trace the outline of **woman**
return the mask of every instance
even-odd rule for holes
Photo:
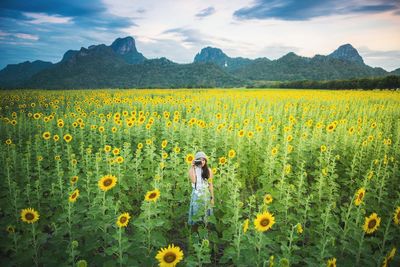
[[[212,180],[213,176],[211,169],[207,165],[207,157],[204,152],[196,152],[195,158],[189,171],[189,175],[192,186],[192,191],[189,211],[189,215],[188,224],[193,225],[199,222],[204,222],[207,226],[207,217],[212,214],[212,208],[214,205],[214,196]]]

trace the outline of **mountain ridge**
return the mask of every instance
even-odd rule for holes
[[[156,59],[148,59],[137,50],[134,38],[129,36],[122,38],[117,38],[108,46],[104,44],[91,45],[87,48],[83,47],[79,50],[67,50],[60,61],[56,63],[46,62],[40,60],[32,62],[27,61],[19,64],[10,64],[0,71],[0,88],[96,88],[93,86],[108,87],[169,87],[221,86],[219,87],[242,86],[259,81],[329,80],[400,75],[400,68],[390,72],[380,68],[373,68],[365,64],[358,52],[351,44],[344,44],[328,55],[316,55],[312,57],[304,57],[291,52],[273,61],[265,57],[253,59],[241,57],[230,57],[219,48],[208,46],[196,54],[192,63],[184,64],[176,63],[164,57]]]

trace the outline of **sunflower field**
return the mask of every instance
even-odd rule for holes
[[[400,165],[400,91],[347,91],[223,89],[207,90],[182,90],[82,90],[60,91],[25,90],[0,92],[0,188],[1,266],[286,266],[400,266]],[[204,151],[208,157],[208,164],[212,170],[215,201],[212,215],[195,230],[188,224],[188,213],[192,186],[187,172],[197,151]]]

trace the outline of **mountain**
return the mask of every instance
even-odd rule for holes
[[[10,64],[0,71],[0,83],[1,87],[5,88],[10,87],[20,87],[23,83],[29,79],[35,74],[48,68],[52,67],[53,63],[37,60],[32,62],[28,61],[22,63],[16,64]]]
[[[346,44],[341,46],[340,47],[330,54],[329,53],[328,57],[345,60],[348,61],[355,63],[362,64],[364,64],[364,62],[362,58],[359,54],[357,50],[350,44]]]
[[[144,54],[139,53],[136,48],[134,39],[133,38],[128,36],[129,37],[121,38],[117,38],[110,46],[111,49],[117,54],[126,62],[130,64],[136,64],[144,62],[147,59],[142,55]],[[68,50],[64,55],[61,61],[61,62],[66,61],[70,59],[80,51],[74,50]],[[88,47],[88,49],[92,49],[97,45],[92,45]]]
[[[364,64],[360,61],[355,59],[355,54],[350,54],[348,60],[345,56],[345,53],[335,53],[337,51],[344,51],[340,48],[328,56],[317,55],[311,58],[299,56],[292,52],[276,60],[271,61],[265,60],[256,60],[245,66],[232,72],[236,76],[242,79],[256,80],[283,81],[308,80],[329,80],[384,76],[388,74],[383,68],[373,68]]]
[[[177,64],[165,58],[145,60],[141,63],[133,64],[128,64],[121,56],[123,49],[115,51],[115,47],[103,45],[95,45],[87,48],[81,48],[81,50],[75,53],[69,58],[56,64],[52,67],[34,75],[31,79],[23,85],[27,88],[62,89],[95,88],[127,88],[150,87],[154,88],[181,87],[209,87],[240,86],[244,82],[230,75],[217,66],[211,63],[195,64]],[[131,53],[130,51],[123,54]]]
[[[118,38],[111,44],[111,48],[119,55],[128,63],[131,64],[135,64],[144,62],[146,59],[142,54],[138,52],[136,48],[134,39],[131,37],[126,37],[124,38]]]
[[[228,71],[232,71],[233,70],[238,69],[252,62],[252,60],[245,58],[240,57],[234,58],[232,58],[226,55],[221,49],[217,48],[210,47],[206,47],[201,50],[199,54],[198,52],[195,57],[193,62],[195,63],[202,62],[206,62],[213,63]]]
[[[171,61],[164,57],[156,59],[148,59],[136,49],[135,40],[131,37],[118,38],[108,46],[104,44],[94,45],[78,50],[68,50],[63,56],[62,60],[55,64],[43,61],[25,62],[18,64],[11,64],[0,71],[0,88],[33,88],[56,89],[93,88],[162,88],[193,87],[234,87],[258,85],[276,81],[315,81],[357,79],[367,77],[385,77],[389,75],[400,75],[400,68],[390,73],[381,68],[373,68],[365,64],[362,58],[354,47],[349,44],[343,45],[327,56],[319,55],[312,57],[303,57],[291,52],[274,61],[266,58],[249,59],[240,57],[232,58],[227,55],[219,48],[205,47],[195,56],[193,63],[187,64],[179,64]]]
[[[395,75],[399,75],[400,77],[400,68],[399,68],[397,69],[396,69],[391,72],[390,73],[390,74]]]

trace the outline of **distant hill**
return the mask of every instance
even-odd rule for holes
[[[400,75],[400,68],[396,69],[391,72],[390,73],[390,74],[395,75]]]
[[[196,54],[195,58],[194,59],[194,63],[203,62],[213,63],[222,68],[228,71],[230,71],[238,69],[243,67],[251,63],[252,61],[251,59],[243,58],[242,57],[232,58],[229,57],[218,48],[206,47],[201,50],[200,53]]]
[[[110,47],[103,45],[99,45],[86,49],[82,48],[79,52],[69,59],[56,64],[51,68],[45,70],[35,75],[23,85],[26,88],[60,89],[95,88],[139,88],[149,87],[153,88],[158,87],[164,88],[171,87],[210,87],[239,86],[244,82],[228,74],[213,64],[177,64],[165,58],[146,60],[139,64],[129,64],[122,58]]]
[[[328,56],[317,55],[312,58],[298,56],[292,52],[280,58],[272,61],[260,59],[255,60],[254,62],[234,71],[233,74],[243,79],[258,80],[283,81],[308,80],[327,80],[346,79],[366,77],[372,77],[383,76],[389,74],[383,68],[373,68],[353,59],[348,60],[337,56],[332,57],[332,54]]]
[[[22,63],[16,64],[10,64],[0,71],[0,86],[4,88],[11,87],[17,87],[23,84],[35,74],[54,65],[50,62],[38,60],[32,62],[28,61]]]
[[[383,77],[389,75],[400,75],[400,69],[388,72],[381,68],[373,68],[365,64],[355,48],[348,44],[343,45],[327,56],[317,55],[311,58],[299,56],[292,52],[276,60],[270,60],[266,58],[251,59],[239,57],[233,58],[228,56],[220,48],[204,47],[195,57],[193,63],[187,64],[181,64],[175,63],[165,58],[153,59],[148,59],[136,49],[135,40],[131,37],[118,38],[109,46],[103,44],[90,46],[79,50],[67,50],[60,62],[54,63],[41,61],[27,62],[7,65],[0,73],[0,88],[33,88],[56,89],[91,88],[142,88],[213,87],[232,87],[249,86],[261,84],[267,81],[300,81],[309,80],[313,81],[336,80],[370,77]]]

